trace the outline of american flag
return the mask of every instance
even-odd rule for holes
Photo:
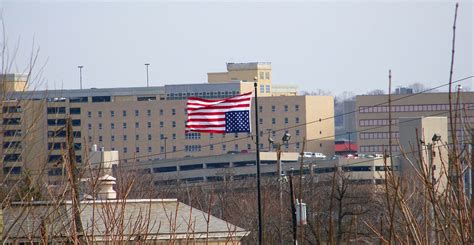
[[[250,132],[250,113],[252,92],[248,92],[234,97],[218,100],[209,100],[193,97],[188,98],[187,105],[187,111],[188,115],[186,123],[186,132],[192,131],[196,132],[217,133],[227,133]]]

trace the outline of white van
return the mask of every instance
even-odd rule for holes
[[[304,152],[303,155],[304,158],[309,158],[313,157],[313,153],[311,152]]]
[[[327,156],[322,153],[315,152],[313,155],[314,158],[327,158],[325,157]]]

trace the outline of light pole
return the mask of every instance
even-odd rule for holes
[[[79,65],[78,68],[79,68],[80,78],[80,88],[82,91],[83,86],[82,85],[82,71],[83,65]]]
[[[284,173],[281,160],[281,152],[282,154],[281,147],[282,143],[276,143],[277,163],[277,169],[279,188],[279,200],[280,206],[279,204],[280,214],[280,226],[283,224],[283,211],[282,213],[283,205],[283,189]],[[289,133],[285,133],[282,138],[282,140],[283,144],[288,142],[291,138],[291,136]],[[279,238],[280,240],[280,244],[284,244],[281,229],[282,231],[281,226],[280,228]],[[274,140],[269,136],[268,140],[270,145],[274,143]]]
[[[146,67],[146,79],[147,87],[149,87],[149,72],[148,71],[150,63],[146,63],[144,64]]]

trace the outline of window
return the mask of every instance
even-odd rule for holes
[[[172,139],[175,140],[176,140],[176,134],[174,132],[172,135]]]
[[[80,114],[81,112],[81,108],[70,108],[70,114]]]
[[[224,144],[222,144],[222,151],[224,151],[225,153],[226,149],[226,145]]]
[[[300,134],[300,130],[298,128],[295,133],[296,136],[299,136]]]
[[[263,112],[263,106],[259,106],[259,112]]]
[[[98,117],[100,117],[101,119],[102,115],[102,111],[98,111]]]
[[[259,72],[259,76],[261,80],[262,79],[263,81],[264,77],[264,72]]]
[[[111,128],[111,129],[115,129],[115,124],[113,123],[110,124]]]
[[[92,116],[92,112],[90,111],[88,111],[88,118],[91,118]]]
[[[271,92],[270,85],[266,85],[265,88],[266,86],[266,93],[270,93]]]
[[[234,133],[234,137],[237,138],[238,138],[238,133]]]
[[[295,144],[296,149],[299,149],[300,147],[300,142],[296,142],[296,146]]]
[[[239,145],[237,144],[234,145],[234,150],[237,151],[239,150]]]
[[[209,136],[210,139],[213,139],[214,138],[214,134],[212,133],[210,133]]]
[[[123,125],[123,129],[126,129],[127,127],[127,123],[124,122]]]
[[[176,146],[173,146],[173,152],[176,152],[177,148]]]
[[[22,131],[20,130],[6,130],[3,132],[4,136],[8,137],[8,136],[12,137],[11,136],[15,137],[16,136],[22,136]]]
[[[162,141],[165,137],[164,136],[164,134],[160,134],[160,138]]]
[[[48,107],[47,110],[47,114],[65,114],[66,112],[66,108],[64,107]]]
[[[274,105],[271,106],[272,112],[275,112],[276,110],[276,106]]]
[[[259,118],[259,124],[263,124],[263,118]]]
[[[173,108],[171,111],[172,111],[172,115],[176,115],[176,109]]]
[[[140,152],[140,148],[138,147],[136,147],[135,152],[138,153]]]
[[[295,119],[295,123],[298,124],[300,123],[300,121],[299,117],[296,117]]]
[[[288,124],[289,120],[286,116],[284,119],[284,123],[287,124]]]
[[[139,135],[136,135],[135,139],[138,141],[139,139]]]
[[[172,127],[175,128],[176,126],[176,122],[174,121],[172,121]]]
[[[48,119],[47,122],[48,126],[58,126],[65,125],[66,123],[66,119]]]
[[[214,145],[211,144],[210,147],[210,151],[213,151],[214,149]]]
[[[152,151],[152,147],[148,147],[148,153],[151,153]]]
[[[163,153],[165,151],[164,146],[160,146],[160,152]]]
[[[88,126],[88,130],[92,130],[92,124],[89,123]]]
[[[21,119],[19,118],[6,118],[4,119],[3,120],[3,125],[19,125],[21,121]]]
[[[295,111],[299,111],[299,105],[295,105]]]
[[[260,93],[264,93],[265,92],[264,88],[265,89],[264,85],[260,85]]]
[[[139,115],[139,110],[135,110],[135,116],[138,117]]]
[[[137,128],[138,130],[139,126],[139,122],[136,122],[135,124],[135,128]]]
[[[112,134],[111,139],[112,142],[115,141],[115,136],[113,135]]]
[[[151,114],[151,110],[148,109],[147,112],[147,116],[151,116],[152,112]]]
[[[159,112],[159,113],[161,117],[164,113],[163,109],[160,109]]]
[[[185,145],[185,152],[200,152],[201,150],[201,145]]]
[[[276,118],[272,118],[272,124],[276,124]]]
[[[70,103],[83,103],[88,102],[88,97],[72,97],[68,100],[70,100]]]
[[[99,130],[102,130],[102,123],[100,123],[98,124]]]
[[[164,126],[164,122],[162,121],[160,121],[160,128],[163,128]]]
[[[127,153],[128,150],[127,147],[124,147],[123,150],[124,153]]]
[[[126,141],[127,141],[127,137],[128,139],[127,135],[123,135],[123,140]]]
[[[247,150],[251,150],[251,144],[247,144]]]
[[[148,134],[148,139],[149,141],[152,140],[152,135],[150,134]]]
[[[123,117],[126,117],[127,115],[127,111],[124,110],[123,113]]]
[[[194,164],[190,165],[186,165],[180,166],[180,170],[183,171],[189,171],[198,169],[202,169],[203,168],[203,164]]]
[[[147,122],[147,127],[149,128],[153,127],[152,126],[151,122]]]
[[[102,142],[103,140],[103,136],[99,136],[99,142]]]
[[[22,112],[21,106],[12,106],[8,107],[3,107],[3,113],[18,113]]]
[[[111,96],[93,96],[92,98],[92,102],[94,103],[101,102],[110,102],[111,100]]]
[[[110,111],[110,117],[114,117],[115,115],[114,111],[112,111],[114,110]]]
[[[288,110],[288,105],[284,105],[284,111],[287,112]]]

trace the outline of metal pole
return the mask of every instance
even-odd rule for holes
[[[283,228],[282,230],[283,224],[283,178],[283,174],[284,172],[282,168],[281,155],[281,144],[277,142],[277,154],[278,174],[279,194],[279,202],[280,222],[280,233],[279,231],[280,244],[283,245]]]
[[[256,141],[256,152],[257,180],[257,187],[258,209],[258,244],[261,245],[263,244],[263,227],[262,214],[261,193],[260,171],[260,148],[259,139],[258,108],[257,83],[255,80],[254,84],[255,104],[255,119]]]
[[[167,147],[166,143],[167,141],[167,137],[164,137],[165,146],[164,144],[165,150],[164,148],[165,152],[164,150],[165,155],[164,158],[167,159]]]
[[[80,73],[80,88],[82,91],[83,86],[82,85],[82,70],[83,66],[81,65],[79,66],[78,66]]]
[[[296,214],[296,210],[294,196],[292,176],[294,174],[290,173],[289,177],[290,193],[290,201],[292,216],[293,240],[293,244],[297,245],[297,227]]]
[[[149,63],[145,63],[146,69],[146,79],[147,87],[149,87],[149,77],[148,68],[150,64]]]
[[[471,174],[471,190],[474,190],[474,146],[474,128],[471,127],[471,133],[472,131],[471,140],[471,170],[470,168]],[[471,219],[471,243],[474,242],[474,195],[471,195]]]

